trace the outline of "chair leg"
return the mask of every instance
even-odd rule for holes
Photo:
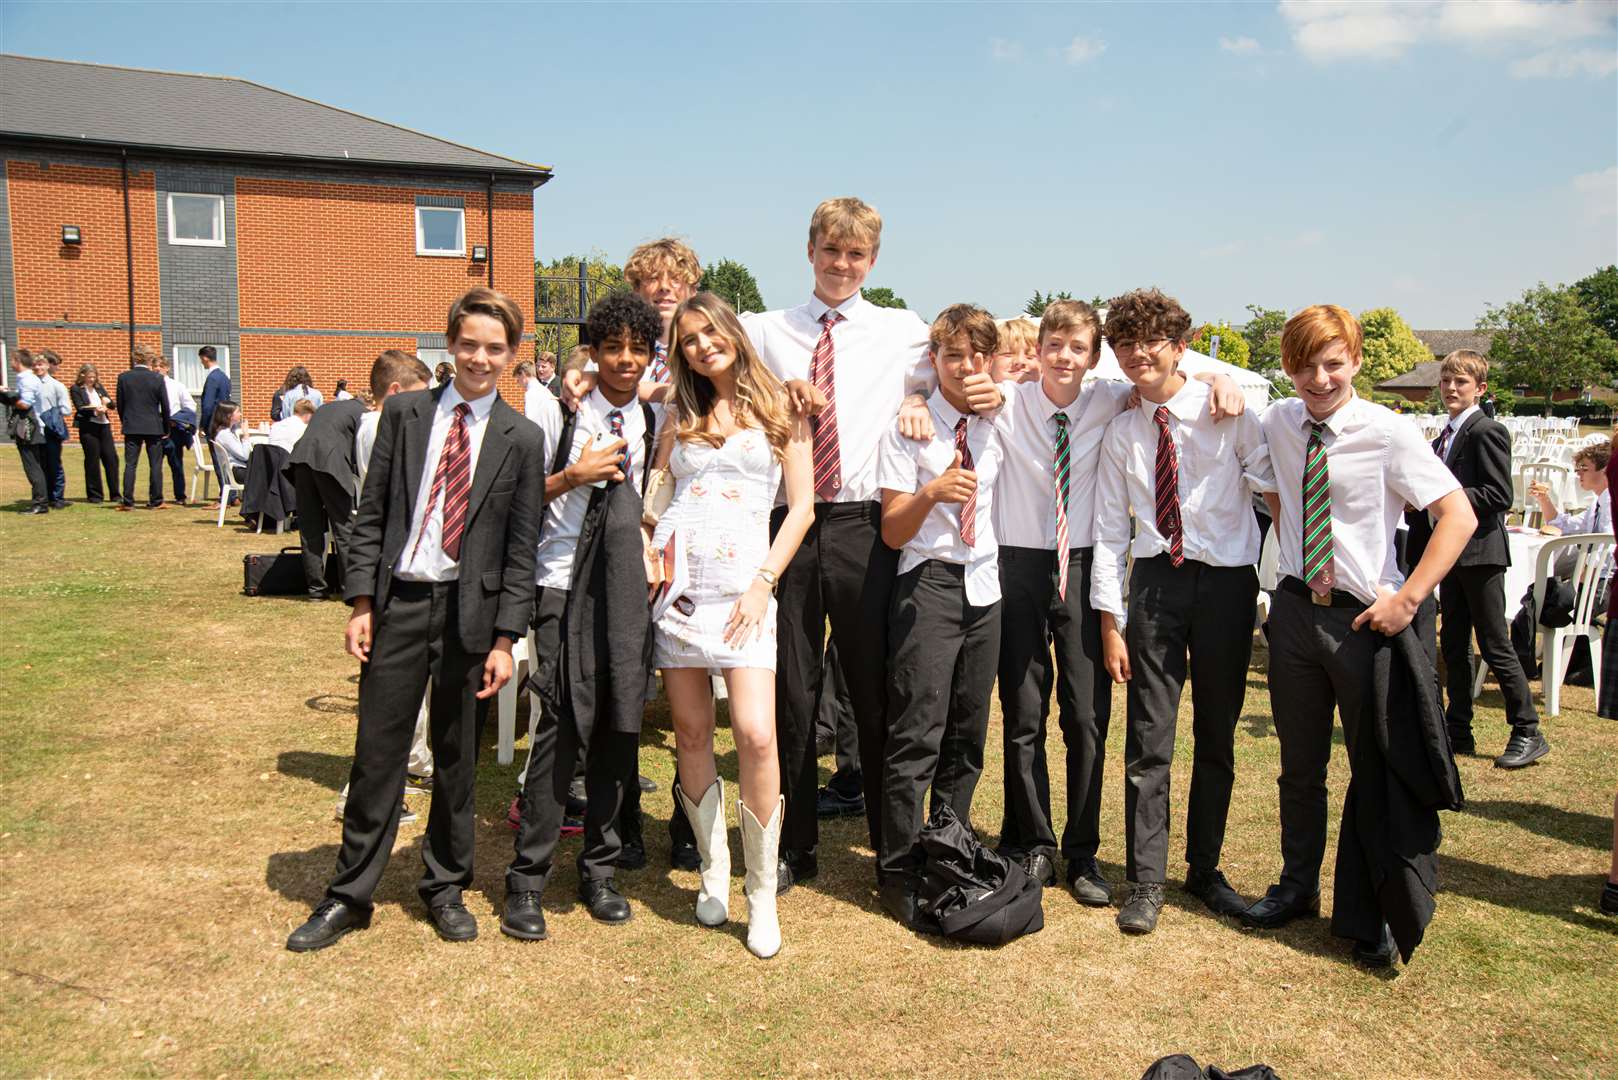
[[[1482,693],[1487,672],[1487,668],[1480,655],[1473,659],[1474,671],[1474,677],[1472,689],[1472,696],[1475,701]]]
[[[1559,716],[1559,706],[1561,683],[1564,671],[1562,637],[1561,629],[1547,629],[1544,634],[1544,644],[1542,660],[1542,683],[1545,699],[1545,716]]]
[[[1602,663],[1602,634],[1592,627],[1588,639],[1593,675],[1593,687],[1596,702],[1600,702]]]

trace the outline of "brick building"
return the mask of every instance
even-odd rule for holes
[[[69,384],[80,362],[94,362],[109,387],[138,341],[172,357],[176,377],[198,391],[203,376],[196,350],[213,344],[250,422],[267,421],[271,399],[293,364],[306,364],[328,400],[339,377],[360,391],[376,354],[387,347],[417,352],[431,365],[445,357],[444,316],[452,299],[471,285],[489,283],[518,300],[531,327],[533,315],[534,189],[550,179],[551,169],[487,153],[235,78],[182,74],[0,55],[0,349],[52,347],[64,357]]]

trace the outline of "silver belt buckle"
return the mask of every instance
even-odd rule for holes
[[[1331,597],[1330,593],[1322,594],[1310,589],[1309,593],[1311,601],[1318,606],[1331,606]]]

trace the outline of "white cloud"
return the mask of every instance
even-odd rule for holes
[[[1600,171],[1581,174],[1573,178],[1572,187],[1583,203],[1586,216],[1592,220],[1618,217],[1618,164]]]
[[[1586,75],[1598,78],[1613,74],[1618,68],[1618,52],[1593,48],[1572,50],[1549,50],[1511,63],[1509,71],[1512,76],[1519,79],[1538,78],[1570,78]]]
[[[1322,63],[1353,57],[1384,59],[1396,58],[1421,37],[1424,25],[1433,15],[1432,3],[1397,3],[1386,0],[1280,0],[1278,12],[1291,27],[1294,43],[1305,56]]]
[[[1023,55],[1022,45],[1018,42],[996,37],[990,39],[990,54],[994,60],[1004,62],[1015,62],[1020,61]]]
[[[1100,56],[1106,49],[1106,43],[1098,38],[1090,38],[1080,35],[1074,37],[1070,43],[1061,51],[1061,55],[1069,65],[1076,66],[1084,64]]]
[[[1238,55],[1253,55],[1262,52],[1260,44],[1252,37],[1242,36],[1233,38],[1221,36],[1219,40],[1219,46],[1222,51]]]
[[[1486,41],[1507,40],[1539,45],[1579,39],[1608,32],[1613,22],[1614,6],[1605,0],[1558,0],[1549,3],[1538,0],[1447,0],[1437,12],[1437,29],[1443,36],[1462,41]]]

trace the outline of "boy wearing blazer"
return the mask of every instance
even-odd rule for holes
[[[481,286],[458,298],[449,311],[447,336],[457,369],[453,380],[433,390],[398,394],[384,405],[351,542],[344,597],[354,608],[345,634],[348,651],[362,661],[358,731],[336,873],[310,919],[287,939],[288,949],[301,952],[327,947],[350,930],[370,925],[372,898],[395,840],[411,739],[420,700],[431,681],[429,709],[436,782],[422,851],[425,870],[418,889],[439,936],[455,942],[475,939],[478,925],[461,900],[472,879],[475,756],[490,700],[513,675],[512,645],[526,630],[534,598],[535,554],[545,478],[540,430],[499,398],[494,385],[521,341],[523,317],[513,300]]]

